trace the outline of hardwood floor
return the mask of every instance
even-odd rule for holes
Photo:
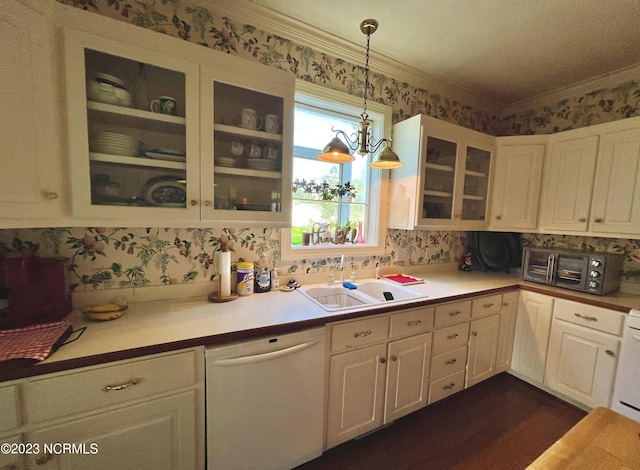
[[[585,416],[585,412],[550,395],[506,373],[502,373],[473,387],[398,420],[391,425],[359,439],[350,441],[328,451],[322,456],[299,467],[298,470],[332,469],[365,470],[411,470],[480,469],[494,470],[523,469],[581,419]]]

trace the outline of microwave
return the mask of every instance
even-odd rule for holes
[[[523,248],[522,280],[530,281],[593,294],[602,295],[619,290],[624,255],[616,253],[588,252],[539,248]]]

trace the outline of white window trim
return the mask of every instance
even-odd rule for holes
[[[378,170],[370,168],[370,197],[367,220],[378,224],[378,237],[372,244],[368,241],[364,244],[349,244],[341,245],[293,247],[291,243],[291,229],[280,229],[281,259],[286,260],[313,259],[327,257],[333,257],[345,254],[352,256],[368,256],[384,254],[387,225],[387,216],[389,177],[389,170]],[[362,113],[363,103],[363,98],[358,97],[333,90],[301,80],[297,80],[295,101],[325,109],[343,112],[345,108],[350,108],[358,116]],[[382,135],[376,137],[390,136],[392,128],[392,111],[390,107],[376,102],[367,102],[367,112],[371,119],[379,123]],[[357,154],[355,158],[366,158]],[[349,130],[344,130],[349,134]]]

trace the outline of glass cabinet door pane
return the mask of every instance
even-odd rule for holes
[[[90,166],[91,204],[98,205],[173,207],[186,208],[186,160],[185,77],[184,73],[86,48],[85,53],[87,108],[88,143]]]
[[[453,216],[454,183],[457,160],[457,143],[428,136],[427,141],[427,149],[423,190],[422,213],[422,219],[441,219],[452,220]]]
[[[462,220],[485,220],[486,216],[487,201],[489,178],[491,159],[491,152],[489,151],[468,146],[465,161],[464,184],[462,206]]]
[[[215,81],[213,85],[214,107],[214,171],[215,177],[214,198],[214,208],[220,210],[282,211],[282,178],[283,146],[282,127],[284,108],[284,101],[282,97],[243,88],[221,82]]]

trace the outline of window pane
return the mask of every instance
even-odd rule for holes
[[[318,193],[300,185],[294,193],[292,220],[292,245],[303,245],[303,232],[311,233],[309,243],[330,245],[336,243],[336,229],[348,223],[351,228],[347,235],[346,242],[356,239],[358,221],[366,225],[365,217],[367,213],[368,193],[368,178],[369,172],[367,158],[357,155],[354,163],[341,165],[318,161],[314,158],[335,135],[331,128],[343,130],[348,135],[355,132],[355,127],[359,121],[359,116],[352,117],[318,109],[296,107],[294,130],[294,145],[295,151],[293,173],[293,181],[321,184],[326,183],[330,189],[340,185],[344,188],[347,183],[356,188],[356,196],[352,198],[345,196]]]

